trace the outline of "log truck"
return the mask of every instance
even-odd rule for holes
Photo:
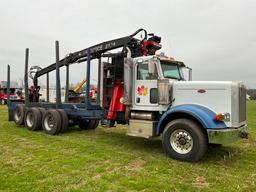
[[[246,88],[243,83],[230,81],[197,81],[185,80],[183,72],[186,66],[183,62],[175,60],[162,53],[156,54],[157,50],[161,49],[161,37],[149,33],[144,29],[140,29],[131,35],[101,43],[82,50],[69,54],[63,59],[59,60],[59,42],[55,41],[56,62],[44,68],[38,68],[33,77],[33,83],[34,91],[29,93],[28,88],[28,71],[29,49],[26,49],[25,60],[25,73],[24,77],[25,89],[25,104],[20,104],[9,102],[10,119],[14,120],[17,125],[24,125],[28,130],[32,131],[43,129],[47,134],[54,135],[68,130],[70,124],[77,125],[82,129],[95,129],[100,122],[108,122],[110,127],[116,124],[128,124],[127,135],[136,137],[151,138],[161,138],[163,147],[166,154],[175,159],[185,161],[195,162],[200,160],[206,152],[209,144],[228,144],[246,136]],[[69,68],[71,64],[86,62],[86,94],[90,94],[91,60],[98,60],[98,90],[96,102],[92,102],[90,96],[86,95],[84,103],[69,103],[67,94],[65,102],[60,101],[60,67],[66,67],[66,91],[69,87]],[[40,97],[38,80],[41,76],[46,75],[46,85],[49,90],[49,74],[52,70],[56,72],[56,103],[38,102]]]

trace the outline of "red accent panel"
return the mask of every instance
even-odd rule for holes
[[[157,50],[161,49],[162,46],[160,46],[162,45],[154,41],[150,40],[146,41],[148,40],[144,40],[142,44],[141,50],[144,56],[145,55],[154,55]]]
[[[124,85],[120,83],[118,83],[114,85],[113,97],[112,98],[109,109],[107,116],[107,119],[111,120],[115,120],[117,116],[117,112],[120,112],[125,111],[125,107],[124,104],[120,103],[120,100],[123,96],[124,98]]]

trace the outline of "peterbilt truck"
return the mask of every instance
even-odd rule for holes
[[[126,80],[132,83],[131,106],[131,117],[129,121],[128,135],[150,138],[161,135],[164,149],[168,154],[177,159],[186,160],[196,160],[202,156],[207,149],[208,143],[219,144],[227,144],[237,139],[245,133],[246,121],[246,91],[245,87],[241,82],[223,81],[185,81],[182,70],[186,67],[182,62],[177,62],[164,57],[148,56],[133,59],[133,72],[130,79]]]
[[[72,53],[59,61],[59,44],[56,40],[56,62],[36,72],[33,78],[34,93],[28,93],[28,58],[29,52],[26,48],[25,71],[24,81],[25,85],[25,105],[9,103],[9,111],[13,112],[14,121],[18,126],[23,124],[31,131],[42,129],[48,134],[54,135],[68,130],[70,124],[77,125],[82,129],[95,129],[100,121],[110,127],[116,124],[127,124],[127,135],[151,139],[161,137],[164,150],[171,157],[179,160],[190,161],[199,161],[206,152],[209,144],[228,144],[246,135],[246,88],[241,82],[223,81],[191,81],[191,70],[183,63],[165,55],[156,53],[161,47],[161,38],[152,34],[147,34],[146,30],[140,29],[132,35],[102,43],[77,52]],[[90,66],[93,59],[98,59],[98,90],[96,102],[91,102],[90,96],[86,95],[84,103],[69,103],[66,96],[66,102],[60,102],[60,79],[59,68],[66,65],[66,90],[68,90],[69,80],[69,64],[86,62],[86,93],[90,93]],[[47,88],[49,88],[49,78],[48,73],[56,70],[56,103],[39,102],[40,92],[39,94],[38,78],[43,75],[47,75]],[[185,68],[189,69],[189,81],[184,78],[183,72]],[[144,33],[144,38],[139,39],[135,36],[140,32]],[[108,52],[121,47],[121,51],[113,53]],[[103,61],[107,56],[108,60]]]

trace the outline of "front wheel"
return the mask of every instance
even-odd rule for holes
[[[163,134],[163,140],[162,138],[163,147],[167,154],[171,157],[178,160],[193,162],[199,161],[203,156],[207,150],[208,145],[207,138],[206,134],[205,134],[200,125],[193,121],[188,119],[177,119],[172,121],[166,125]]]

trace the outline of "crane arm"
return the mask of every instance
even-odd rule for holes
[[[140,29],[133,33],[132,35],[121,38],[116,39],[104,42],[76,52],[70,54],[64,58],[59,61],[59,67],[77,62],[79,62],[79,59],[83,59],[83,62],[87,57],[89,53],[92,59],[99,57],[103,53],[114,49],[119,48],[126,46],[130,47],[135,51],[140,48],[141,41],[147,39],[147,34],[146,30],[142,29]],[[50,65],[49,66],[42,69],[36,73],[34,78],[37,78],[56,69],[56,63],[54,63]],[[146,34],[145,35],[143,40],[139,40],[133,37],[142,31]]]

